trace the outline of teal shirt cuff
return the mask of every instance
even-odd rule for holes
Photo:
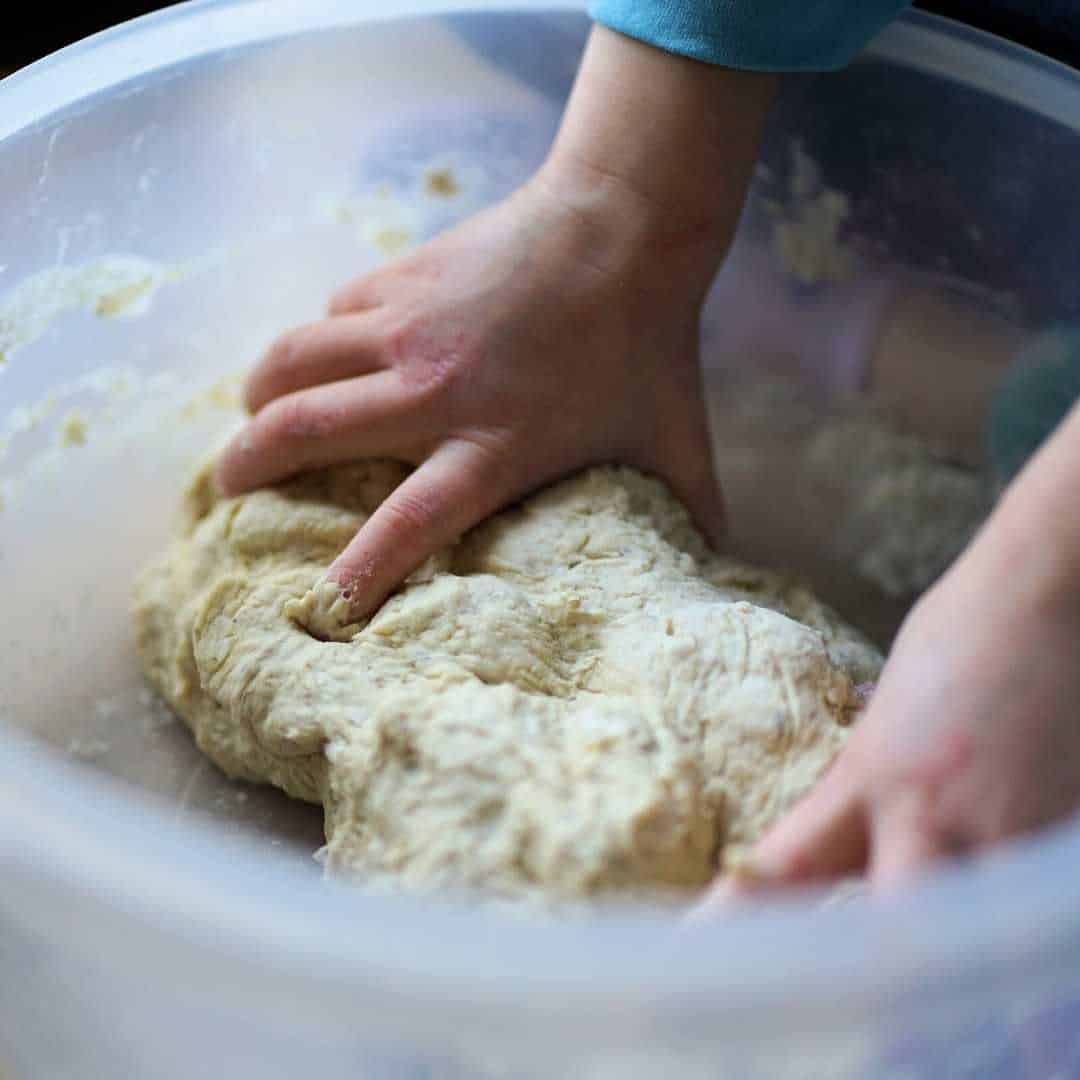
[[[589,10],[593,19],[609,28],[674,53],[730,68],[763,71],[830,71],[847,65],[871,38],[909,5],[908,0],[592,0]]]

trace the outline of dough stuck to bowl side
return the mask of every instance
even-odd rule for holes
[[[346,641],[320,641],[294,619],[334,558],[407,471],[393,462],[367,461],[320,471],[240,498],[219,498],[203,470],[189,489],[180,537],[136,582],[134,613],[138,653],[150,682],[191,727],[200,748],[229,775],[268,783],[325,807],[328,870],[372,885],[548,903],[686,895],[708,884],[726,846],[750,843],[813,784],[841,749],[860,699],[855,687],[875,679],[882,661],[877,651],[796,582],[710,553],[684,510],[659,482],[624,468],[594,468],[557,484],[484,522],[408,583]]]

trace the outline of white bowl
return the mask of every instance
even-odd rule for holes
[[[551,137],[587,26],[579,4],[475,2],[473,15],[448,17],[455,3],[225,2],[186,3],[74,45],[0,83],[0,350],[0,433],[8,437],[0,464],[0,686],[0,1073],[8,1077],[473,1077],[1039,1076],[1080,1072],[1080,834],[1066,827],[1009,847],[973,868],[949,870],[894,902],[819,909],[794,900],[689,932],[653,912],[609,912],[585,922],[538,926],[417,900],[379,898],[323,883],[310,856],[319,839],[319,817],[275,794],[231,785],[201,761],[182,730],[148,706],[129,647],[126,600],[134,568],[166,541],[178,490],[190,465],[235,419],[211,386],[249,363],[275,331],[316,314],[334,285],[375,261],[395,229],[420,237],[514,187],[539,162]],[[1073,193],[1080,180],[1080,79],[1063,67],[935,18],[913,14],[886,31],[848,74],[790,81],[764,157],[781,171],[796,133],[832,182],[855,194],[859,229],[908,270],[945,273],[1030,326],[1070,319],[1077,276]],[[457,170],[465,192],[450,206],[419,194],[424,169],[440,163]],[[933,181],[915,201],[870,180],[883,160]],[[867,594],[807,564],[841,606]],[[885,635],[902,609],[887,604],[869,621]],[[779,548],[798,538],[765,521]],[[738,250],[753,243],[753,205]],[[718,346],[710,371],[729,363]]]

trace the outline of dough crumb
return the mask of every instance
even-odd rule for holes
[[[109,318],[127,313],[137,306],[147,295],[156,283],[153,276],[148,275],[142,278],[122,286],[109,293],[103,294],[98,298],[94,307],[95,314],[100,317]]]
[[[425,188],[428,194],[438,197],[450,198],[460,193],[460,186],[450,167],[428,170],[425,179]]]
[[[63,447],[82,446],[87,442],[89,424],[85,416],[79,409],[71,409],[64,418],[61,425],[61,443]]]

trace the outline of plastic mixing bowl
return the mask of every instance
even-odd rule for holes
[[[310,856],[320,839],[318,815],[275,794],[224,781],[142,689],[131,651],[126,605],[134,569],[166,542],[179,490],[192,464],[235,420],[233,375],[282,327],[313,317],[339,282],[510,190],[537,166],[550,142],[588,27],[578,4],[524,3],[452,13],[452,3],[237,2],[185,4],[76,45],[0,83],[0,596],[0,823],[0,1075],[15,1078],[195,1077],[1039,1077],[1080,1075],[1080,835],[1063,827],[938,876],[890,903],[771,905],[689,932],[656,912],[604,912],[591,919],[540,926],[419,899],[381,898],[323,882]],[[942,21],[913,14],[888,29],[847,73],[790,79],[776,112],[738,244],[705,313],[704,342],[721,477],[729,491],[737,548],[761,561],[791,564],[883,642],[971,521],[961,515],[949,537],[931,532],[967,497],[972,519],[991,495],[976,444],[947,445],[987,397],[982,361],[1079,315],[1080,79],[1060,65]],[[880,362],[907,432],[882,438],[890,476],[921,475],[919,490],[854,488],[867,416],[856,408]],[[452,198],[427,181],[446,168],[456,179]],[[880,506],[911,513],[881,534]],[[791,389],[805,375],[817,396]]]

